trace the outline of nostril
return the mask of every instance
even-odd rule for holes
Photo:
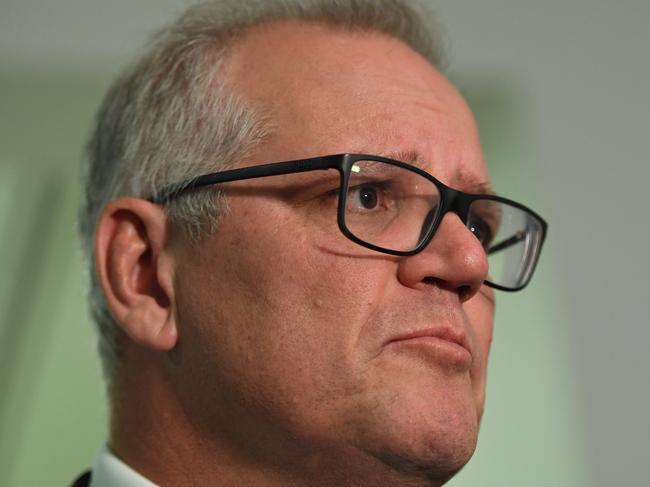
[[[467,300],[473,295],[473,291],[471,286],[467,285],[462,285],[464,286],[459,286],[456,290],[459,296],[461,302],[465,302]]]
[[[434,278],[429,276],[422,279],[422,282],[428,285],[436,285],[438,281]]]
[[[474,293],[473,287],[470,285],[461,285],[452,289],[457,293],[462,303],[472,297]],[[430,276],[428,276],[421,280],[425,284],[432,286],[440,286],[448,288],[450,291],[452,288],[444,285],[441,280]]]

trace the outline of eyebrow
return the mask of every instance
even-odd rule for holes
[[[456,171],[452,179],[459,182],[463,192],[475,194],[479,194],[496,195],[489,181],[481,181],[464,171]],[[416,150],[402,151],[398,150],[380,154],[381,156],[407,163],[422,169],[422,158]]]

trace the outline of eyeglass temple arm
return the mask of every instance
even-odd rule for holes
[[[215,184],[262,177],[280,175],[322,169],[328,169],[338,167],[337,163],[341,156],[335,155],[283,162],[266,164],[241,168],[232,169],[193,178],[167,187],[150,198],[153,203],[162,204],[167,202],[182,193],[191,189]]]
[[[525,239],[526,235],[525,232],[519,231],[511,237],[489,248],[487,252],[488,255],[498,252],[518,243],[519,242]]]

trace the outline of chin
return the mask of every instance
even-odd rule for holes
[[[424,434],[405,442],[406,438],[403,438],[399,445],[387,446],[379,451],[378,458],[385,464],[397,472],[405,476],[441,482],[449,480],[468,463],[475,450],[477,437],[474,430],[470,431],[463,431],[447,432],[441,431],[437,432],[434,437]]]
[[[366,418],[364,434],[360,432],[362,436],[363,449],[400,476],[411,478],[416,485],[418,479],[423,485],[444,483],[451,478],[467,464],[476,449],[478,430],[478,419],[475,408],[468,405],[451,402],[441,405],[427,417],[415,404],[402,403],[398,411],[389,411],[395,414],[382,417]]]
[[[438,458],[427,461],[421,458],[411,458],[395,454],[387,451],[385,456],[378,459],[401,477],[420,480],[423,485],[440,485],[452,479],[466,464],[469,458],[462,461],[455,460],[453,461],[446,460],[442,461]]]
[[[431,485],[441,484],[450,479],[468,463],[476,448],[479,426],[479,418],[482,404],[478,399],[469,374],[417,362],[403,360],[397,361],[392,360],[389,368],[382,368],[381,373],[382,380],[362,392],[344,413],[348,427],[352,426],[353,445],[378,460],[397,475],[411,478],[413,485]]]

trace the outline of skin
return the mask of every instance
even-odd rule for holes
[[[307,173],[230,183],[226,191],[229,209],[215,234],[192,246],[168,231],[162,209],[141,199],[125,198],[109,203],[98,224],[96,253],[100,278],[109,305],[129,337],[113,400],[110,445],[116,454],[138,471],[162,485],[442,485],[468,461],[475,448],[484,401],[487,358],[492,335],[494,303],[492,292],[483,285],[488,263],[480,244],[454,213],[446,215],[434,239],[422,253],[409,257],[394,257],[367,250],[346,239],[336,227],[334,208],[329,223],[314,217],[319,204],[309,189],[322,174]],[[438,71],[400,41],[375,33],[352,33],[315,24],[279,22],[253,28],[237,42],[225,76],[238,92],[272,117],[274,134],[239,165],[243,166],[344,152],[412,156],[416,163],[452,187],[471,192],[487,184],[488,176],[472,115],[460,95]],[[435,338],[391,342],[395,337],[424,328],[441,329],[465,337],[465,348]]]

